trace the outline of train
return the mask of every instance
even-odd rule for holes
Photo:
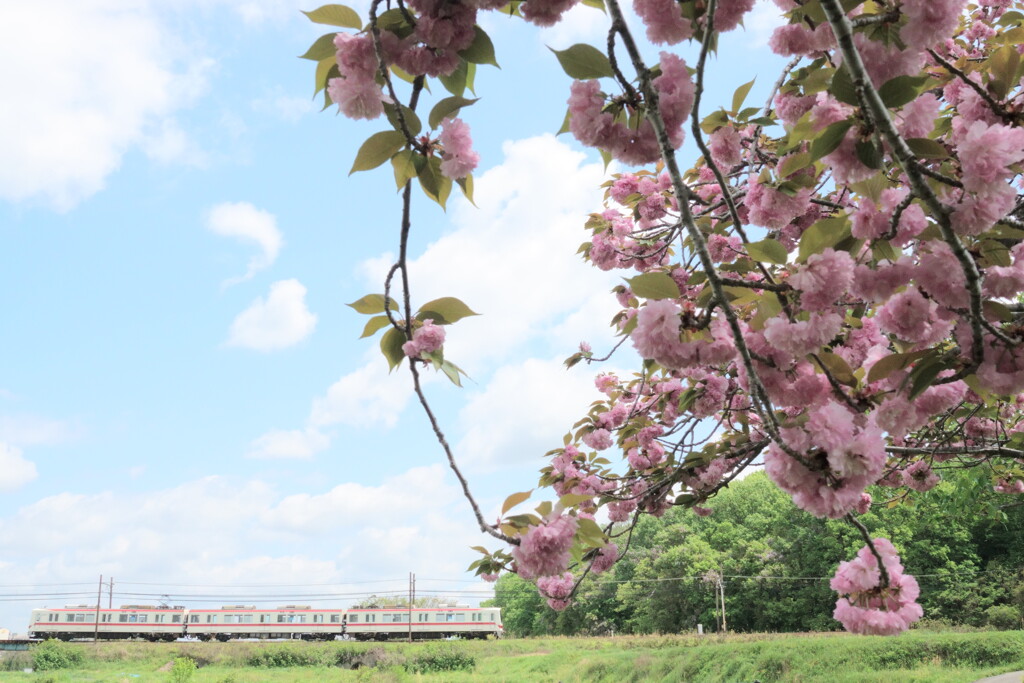
[[[372,640],[378,641],[407,639],[410,635],[417,640],[453,638],[481,639],[504,636],[500,608],[490,607],[477,608],[459,607],[315,609],[308,605],[286,605],[271,609],[247,605],[225,605],[218,609],[188,608],[181,606],[124,605],[119,608],[97,609],[96,605],[71,605],[61,608],[39,608],[32,611],[28,634],[30,639],[57,639],[67,641],[77,639],[172,641],[180,639],[217,640],[223,642],[240,639],[332,640],[339,639]]]

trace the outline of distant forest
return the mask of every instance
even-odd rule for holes
[[[746,632],[839,631],[840,625],[831,616],[837,595],[828,587],[839,558],[850,559],[864,542],[847,522],[815,518],[796,508],[788,497],[759,471],[731,485],[708,503],[715,513],[703,518],[686,509],[672,509],[660,519],[644,516],[634,528],[627,556],[606,574],[586,579],[574,605],[561,613],[550,610],[533,585],[509,573],[497,581],[495,599],[484,604],[501,607],[506,632],[519,636],[555,634],[670,633],[695,630],[700,623],[707,632],[721,628],[723,593],[728,630]],[[901,555],[907,572],[916,576],[922,588],[920,602],[926,614],[922,625],[937,624],[1020,628],[1024,594],[1024,496],[995,494],[989,473],[982,467],[949,475],[933,490],[902,501],[894,489],[870,488],[875,505],[860,519],[872,533],[891,539]]]

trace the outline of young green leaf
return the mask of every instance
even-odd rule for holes
[[[313,11],[302,11],[311,21],[316,23],[349,28],[358,30],[362,28],[362,23],[358,14],[352,9],[346,6],[337,4],[325,5]]]
[[[784,246],[778,241],[774,239],[768,238],[758,242],[748,243],[745,247],[747,252],[750,257],[757,261],[766,262],[782,265],[786,263],[788,258],[788,254]]]
[[[635,295],[648,299],[674,299],[679,298],[681,294],[678,285],[666,272],[648,272],[625,280]]]
[[[423,304],[416,315],[416,319],[421,321],[431,319],[438,325],[452,324],[466,317],[480,315],[472,311],[464,302],[454,297],[442,297]]]
[[[507,497],[503,504],[501,511],[501,515],[504,516],[507,512],[521,503],[529,499],[533,491],[529,491],[514,493]]]
[[[401,132],[394,130],[378,132],[368,138],[359,149],[349,175],[356,172],[368,170],[378,167],[397,153],[406,143],[406,138]]]
[[[432,130],[437,128],[444,119],[458,113],[461,108],[474,104],[480,98],[470,99],[458,96],[452,96],[441,100],[433,107],[428,117],[428,124]]]
[[[380,347],[383,354],[387,360],[389,365],[389,371],[399,366],[405,356],[402,347],[407,340],[405,334],[401,330],[391,327],[382,337],[380,343]]]
[[[334,57],[336,50],[334,43],[334,39],[337,33],[329,33],[321,36],[313,43],[306,53],[300,56],[300,58],[306,59],[318,62],[329,57]]]
[[[360,338],[365,338],[373,335],[381,329],[390,324],[389,318],[385,315],[381,315],[379,316],[375,316],[369,319],[366,324]]]
[[[458,53],[465,61],[476,64],[488,64],[500,68],[496,60],[495,51],[493,44],[489,36],[483,30],[480,26],[474,26],[474,37],[472,43],[466,48]]]
[[[842,142],[848,130],[852,127],[853,123],[851,120],[844,120],[832,124],[823,131],[812,141],[810,150],[811,156],[814,161],[818,160],[834,151]]]
[[[385,298],[383,294],[369,294],[356,301],[346,305],[360,313],[372,315],[385,312],[385,308],[384,304]],[[388,307],[395,311],[399,310],[397,302],[392,298],[390,298]]]
[[[576,44],[565,50],[559,51],[550,48],[555,55],[566,74],[573,78],[583,80],[615,76],[607,56],[592,45],[582,44]]]
[[[734,93],[732,100],[732,112],[736,112],[740,109],[756,80],[756,78],[738,87]]]

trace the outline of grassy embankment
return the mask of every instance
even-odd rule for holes
[[[931,633],[915,632],[892,638],[824,634],[697,636],[589,638],[558,638],[422,644],[190,643],[162,644],[122,643],[81,644],[69,646],[82,654],[82,660],[70,668],[20,673],[22,668],[32,666],[32,653],[5,654],[0,661],[0,681],[47,683],[97,682],[254,683],[376,681],[465,681],[512,682],[577,681],[582,683],[638,681],[703,682],[779,681],[845,683],[872,681],[969,682],[983,676],[1024,668],[1024,632]],[[192,675],[179,679],[167,669],[170,662],[188,656],[200,665]]]

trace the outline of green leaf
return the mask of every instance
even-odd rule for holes
[[[503,504],[501,511],[501,515],[503,516],[511,509],[523,502],[529,499],[532,494],[532,490],[529,491],[514,493],[507,497]]]
[[[778,240],[768,238],[757,242],[749,243],[745,245],[746,250],[749,256],[755,260],[761,262],[768,262],[781,265],[787,264],[788,254],[785,248]]]
[[[851,230],[848,219],[844,217],[833,217],[820,220],[809,227],[801,236],[798,255],[798,261],[802,263],[806,261],[809,256],[820,252],[827,248],[837,245],[851,234]]]
[[[780,178],[785,178],[802,169],[807,167],[813,163],[810,153],[804,152],[787,156],[777,168],[777,173]]]
[[[326,58],[335,56],[336,50],[334,43],[334,39],[337,34],[337,32],[321,35],[300,58],[307,59],[318,62]]]
[[[845,67],[839,67],[833,75],[831,86],[830,84],[828,91],[839,101],[852,106],[859,106],[856,90],[852,78]]]
[[[464,195],[469,202],[475,206],[476,206],[473,198],[473,176],[470,174],[456,181],[456,182],[462,190]]]
[[[442,297],[423,304],[416,315],[416,319],[423,321],[429,318],[439,325],[452,324],[466,317],[480,315],[472,310],[463,302],[456,297]]]
[[[732,111],[736,112],[740,109],[756,80],[756,78],[738,87],[734,93],[732,100]]]
[[[440,172],[440,159],[432,156],[418,171],[417,177],[424,192],[428,197],[436,202],[444,209],[451,190],[452,181]]]
[[[412,150],[402,150],[396,154],[390,159],[394,170],[395,179],[398,189],[403,188],[407,182],[418,175],[415,160],[418,155]]]
[[[441,365],[441,370],[449,379],[454,384],[460,387],[462,386],[460,378],[460,374],[465,375],[466,373],[453,363],[445,359]]]
[[[474,26],[474,38],[470,45],[458,53],[465,61],[476,64],[488,64],[500,68],[496,60],[495,51],[493,44],[490,38],[479,25]]]
[[[564,508],[574,507],[584,502],[593,500],[594,495],[576,494],[566,494],[559,499],[559,504]]]
[[[889,108],[899,108],[916,99],[920,92],[920,88],[929,80],[927,76],[915,76],[903,75],[894,78],[886,82],[879,88],[878,93],[884,104]]]
[[[432,130],[437,128],[444,119],[458,112],[462,108],[474,104],[480,98],[469,99],[459,96],[452,96],[441,100],[433,107],[428,117],[428,124]]]
[[[943,159],[948,157],[949,153],[945,147],[937,141],[927,138],[908,138],[905,141],[912,152],[919,158],[934,159]]]
[[[989,72],[991,76],[989,84],[996,99],[1003,99],[1017,81],[1017,75],[1020,64],[1020,55],[1017,50],[1017,45],[1004,45],[994,52],[988,61]]]
[[[887,260],[894,263],[898,260],[900,254],[887,240],[876,240],[871,244],[872,256],[875,260]]]
[[[389,365],[389,371],[397,367],[405,356],[402,347],[407,340],[404,332],[396,328],[392,327],[382,336],[380,343],[380,347],[383,354],[387,360]]]
[[[681,296],[679,288],[675,281],[665,272],[648,272],[626,280],[634,294],[647,299],[675,299]]]
[[[323,59],[318,62],[315,75],[315,83],[316,89],[314,93],[314,97],[322,90],[326,87],[329,80],[331,71],[337,69],[337,61],[333,55]],[[340,77],[340,73],[334,75]]]
[[[358,14],[352,9],[343,5],[333,4],[325,5],[311,12],[302,11],[312,22],[336,26],[350,28],[358,30],[362,28],[362,23]]]
[[[822,364],[827,368],[834,379],[842,384],[853,387],[857,386],[857,381],[851,369],[847,363],[842,357],[830,352],[823,352],[817,355]]]
[[[360,338],[365,338],[373,335],[381,329],[390,324],[389,318],[385,315],[381,315],[379,316],[375,316],[369,319],[366,324]]]
[[[356,301],[346,305],[363,314],[374,314],[383,313],[385,310],[384,302],[385,298],[383,294],[369,294]],[[397,301],[393,298],[389,298],[389,309],[396,311],[399,310]]]
[[[825,129],[812,141],[810,151],[812,160],[818,160],[834,151],[842,142],[847,132],[852,127],[853,122],[849,120],[844,120],[832,124]]]
[[[461,96],[464,94],[467,84],[469,68],[469,64],[464,58],[454,72],[447,76],[443,75],[438,76],[438,79],[451,94],[457,96]]]
[[[394,130],[388,130],[371,135],[362,145],[357,153],[356,157],[349,175],[356,172],[368,170],[378,167],[397,153],[406,143],[406,138],[401,132]]]
[[[594,520],[583,517],[577,518],[578,524],[578,537],[584,543],[592,547],[602,547],[607,544],[604,535],[600,528]]]
[[[410,35],[414,29],[407,18],[406,13],[404,9],[392,8],[378,15],[377,22],[379,29],[390,31],[395,34],[400,38],[404,38]],[[366,33],[370,33],[372,27],[368,22],[364,28]]]
[[[867,382],[872,383],[886,378],[895,372],[900,371],[906,368],[915,361],[930,353],[930,349],[909,353],[898,353],[883,357],[873,365],[867,377]]]
[[[585,80],[606,77],[613,77],[614,73],[608,58],[605,54],[593,46],[581,43],[576,44],[565,50],[559,51],[550,48],[555,55],[566,74],[575,79]]]
[[[593,8],[601,10],[602,12],[606,12],[605,4],[604,4],[603,0],[582,0],[582,4]]]
[[[855,152],[858,159],[864,166],[874,170],[878,170],[882,168],[883,155],[883,151],[880,145],[873,139],[861,140],[857,141],[855,148]]]
[[[411,136],[416,136],[422,131],[422,124],[417,114],[412,110],[404,105],[399,104],[397,108],[394,104],[386,103],[383,106],[387,118],[396,131],[400,131],[400,124],[397,112],[400,107],[400,109],[407,128]]]
[[[911,388],[907,398],[912,401],[931,386],[939,373],[948,367],[948,363],[936,357],[918,364],[910,374],[908,378],[911,384]]]

